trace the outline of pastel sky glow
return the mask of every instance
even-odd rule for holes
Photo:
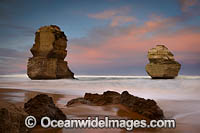
[[[64,31],[68,39],[68,56],[64,59],[69,62],[70,69],[76,74],[111,75],[147,75],[145,71],[145,66],[148,62],[147,55],[148,50],[158,44],[165,44],[172,52],[175,56],[175,59],[183,65],[179,74],[188,75],[200,75],[200,0],[112,0],[61,0],[57,1],[53,0],[34,0],[30,1],[24,0],[0,0],[0,60],[0,74],[7,74],[26,73],[27,58],[32,56],[29,50],[32,46],[34,42],[34,33],[39,27],[52,24],[57,25]]]

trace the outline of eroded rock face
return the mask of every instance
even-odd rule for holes
[[[149,99],[145,100],[147,99],[137,97],[130,94],[126,91],[125,91],[123,92],[122,93],[120,99],[120,103],[123,105],[127,106],[131,111],[136,112],[150,119],[163,119],[164,115],[163,116],[163,111],[162,111],[154,100]]]
[[[175,62],[174,56],[168,49],[168,48],[163,45],[157,45],[156,48],[153,48],[148,51],[148,58],[150,63],[146,65],[146,70],[149,75],[153,78],[161,78],[168,79],[173,78],[179,75],[178,74],[178,73],[181,67],[181,63],[180,65],[176,60]]]
[[[28,133],[31,131],[27,128],[26,127],[24,123],[25,119],[28,115],[23,109],[18,107],[13,104],[10,103],[0,102],[0,133]]]
[[[42,117],[46,116],[50,118],[52,120],[64,120],[66,119],[66,115],[57,107],[55,105],[52,98],[45,94],[42,94],[38,95],[31,99],[26,103],[24,104],[24,108],[25,112],[26,112],[30,115],[34,116],[36,119],[38,124],[39,124]]]
[[[113,104],[120,104],[128,108],[133,112],[135,112],[149,119],[163,119],[164,117],[163,111],[160,108],[154,100],[147,99],[137,97],[130,94],[126,91],[122,92],[122,94],[112,91],[107,91],[102,94],[97,94],[85,93],[85,95],[83,98],[79,98],[70,100],[67,104],[67,106],[71,106],[75,104],[80,104],[95,105],[99,106]]]
[[[120,94],[117,92],[111,91],[107,91],[105,92],[101,95],[102,94],[97,94],[85,93],[84,98],[86,100],[87,100],[96,105],[100,105],[98,106],[102,105],[113,104],[118,104],[120,100]]]
[[[33,54],[33,57],[28,60],[27,72],[28,76],[32,79],[51,79],[70,78],[74,78],[74,73],[70,70],[68,66],[67,61],[63,61],[67,55],[67,50],[66,52],[67,44],[67,39],[64,33],[64,32],[61,31],[59,27],[54,25],[49,25],[51,26],[46,26],[39,28],[35,34],[35,43],[31,49],[31,53]]]

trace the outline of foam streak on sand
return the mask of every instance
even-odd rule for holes
[[[194,111],[196,112],[192,112],[181,114],[179,114],[173,117],[173,119],[178,119],[182,118],[193,115],[198,114],[200,114],[200,111]]]

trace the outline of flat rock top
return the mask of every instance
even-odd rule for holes
[[[61,31],[61,30],[58,26],[54,25],[50,25],[48,26],[43,26],[38,29],[37,32],[50,32]]]
[[[157,61],[174,61],[175,59],[174,60],[174,56],[168,49],[168,48],[163,45],[157,45],[156,47],[149,50],[148,53],[148,60],[149,58],[150,62]]]

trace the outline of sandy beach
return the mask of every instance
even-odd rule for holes
[[[176,128],[174,129],[140,129],[136,129],[132,132],[140,133],[147,132],[153,132],[172,133],[189,133],[187,132],[195,133],[199,131],[200,129],[199,124],[198,126],[198,121],[200,121],[199,115],[200,113],[198,109],[199,107],[198,105],[199,101],[195,100],[188,101],[166,100],[159,100],[161,101],[157,101],[159,105],[164,111],[165,116],[176,119]],[[74,118],[85,118],[88,116],[98,116],[102,117],[104,116],[108,116],[112,118],[126,118],[131,116],[126,116],[127,113],[125,113],[119,116],[119,115],[116,110],[116,108],[120,108],[121,107],[111,106],[97,106],[93,107],[85,105],[69,107],[66,107],[66,104],[70,99],[77,98],[77,96],[69,95],[54,94],[50,93],[45,93],[52,97],[56,105],[66,114],[67,118],[71,119]],[[31,98],[42,92],[30,91],[23,90],[17,89],[8,89],[0,88],[0,101],[3,102],[7,102],[14,103],[18,106],[23,107],[24,103],[28,101]],[[86,133],[95,132],[109,132],[113,131],[118,132],[126,132],[126,130],[120,129],[44,129],[40,127],[36,127],[32,132],[39,132],[44,133],[48,132],[55,133],[76,132],[88,132]],[[191,112],[190,107],[191,106],[196,106],[197,110],[193,113],[188,113],[186,112]],[[182,108],[186,106],[188,106],[188,111]],[[178,111],[181,115],[175,115]]]

